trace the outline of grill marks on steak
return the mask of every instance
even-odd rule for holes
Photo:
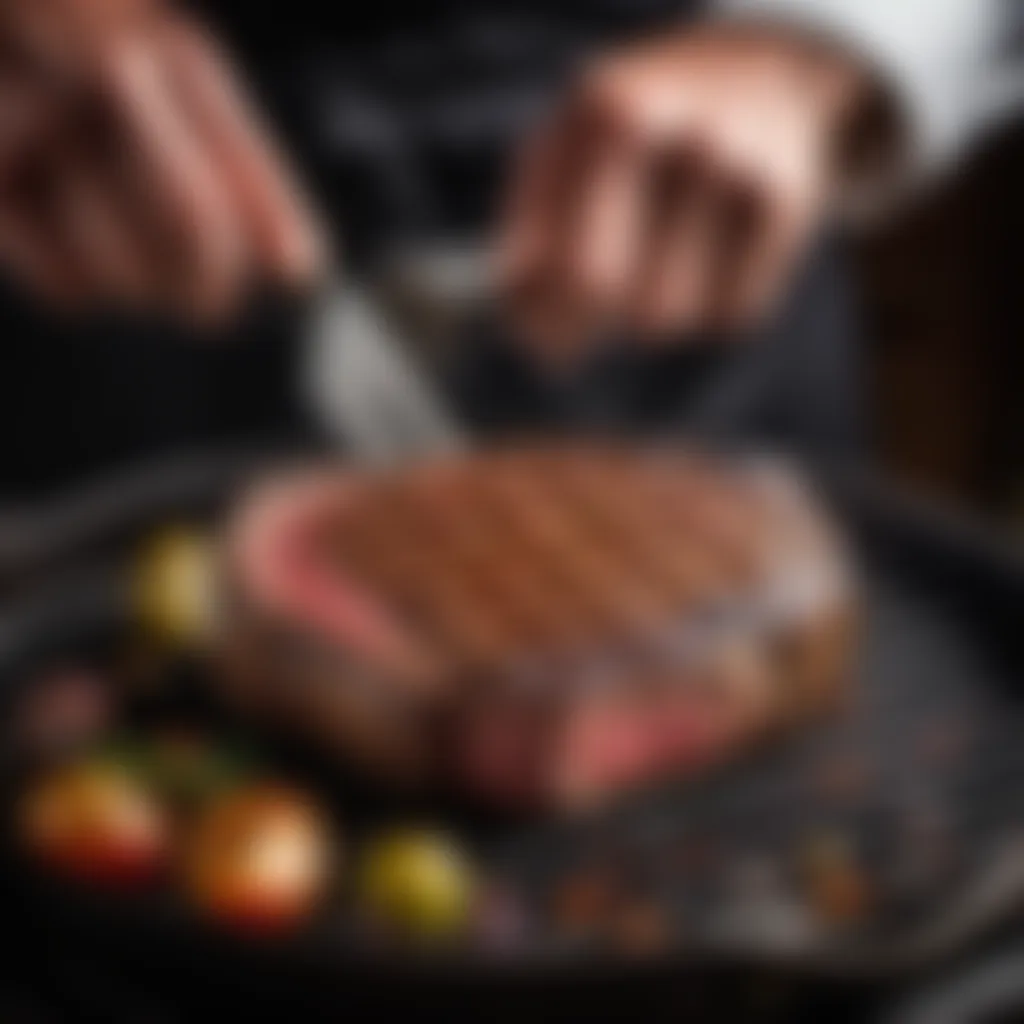
[[[642,640],[750,585],[766,540],[738,502],[742,494],[699,468],[663,467],[612,452],[573,452],[494,454],[487,463],[471,460],[432,465],[367,489],[340,525],[334,550],[341,572],[351,574],[367,591],[385,593],[387,602],[459,659],[494,672],[503,658],[521,659],[527,653],[561,654],[578,646]]]
[[[235,531],[233,570],[237,633],[265,645],[268,633],[317,651],[316,671],[292,671],[287,686],[295,720],[342,750],[360,752],[385,768],[402,763],[422,774],[444,775],[487,799],[508,804],[580,804],[672,769],[690,770],[713,763],[780,723],[814,708],[837,687],[847,647],[849,592],[836,545],[800,487],[777,469],[613,448],[561,447],[459,457],[352,479],[332,474],[285,486],[251,503]],[[280,695],[283,682],[264,679],[263,692]]]

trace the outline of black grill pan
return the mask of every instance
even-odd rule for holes
[[[766,1020],[791,1007],[791,993],[842,993],[842,1014],[861,1013],[862,1001],[953,962],[1001,935],[1024,913],[1024,563],[983,534],[856,473],[812,472],[849,536],[863,577],[866,613],[855,688],[849,707],[835,717],[697,785],[664,787],[589,819],[484,830],[478,838],[495,876],[533,924],[530,942],[506,955],[473,952],[425,963],[420,958],[368,954],[358,936],[330,925],[283,951],[236,948],[157,908],[70,897],[25,882],[8,866],[10,922],[54,950],[58,934],[91,980],[116,966],[106,987],[89,982],[107,995],[135,976],[147,994],[169,987],[206,1005],[261,992],[262,1006],[416,1006],[425,997],[450,1006],[476,1001],[516,1017],[523,1000],[544,993],[545,1004],[605,1016],[615,1007],[730,1006]],[[58,653],[94,650],[125,626],[119,547],[158,523],[217,507],[257,463],[247,455],[230,472],[182,473],[176,468],[133,483],[136,508],[119,504],[107,523],[94,518],[87,536],[48,538],[61,557],[34,552],[46,570],[17,566],[20,579],[34,578],[31,593],[13,602],[0,623],[0,685],[5,699]],[[869,906],[852,924],[824,929],[808,924],[784,898],[802,876],[804,861],[838,848],[864,883]],[[605,927],[567,917],[560,910],[568,880],[584,877],[613,894],[625,912],[641,908],[670,938],[640,957]],[[176,472],[183,485],[175,491],[167,483]]]

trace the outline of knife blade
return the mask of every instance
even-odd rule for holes
[[[467,445],[467,437],[455,416],[416,359],[415,340],[405,336],[398,318],[391,314],[372,286],[358,283],[342,285],[334,281],[318,300],[306,341],[302,387],[310,407],[320,426],[351,455],[367,463],[386,463],[421,455],[459,451]]]

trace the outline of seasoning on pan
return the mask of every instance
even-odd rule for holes
[[[846,926],[862,921],[871,909],[873,901],[873,887],[860,864],[851,841],[842,834],[835,832],[821,832],[805,839],[801,850],[800,865],[809,902],[825,921],[833,925]]]
[[[561,882],[553,893],[551,911],[555,926],[561,932],[573,935],[595,934],[608,919],[615,901],[616,888],[608,873],[598,868],[588,868],[571,874]]]
[[[669,914],[656,902],[645,899],[627,900],[614,909],[609,925],[610,938],[616,950],[627,955],[641,957],[656,955],[669,947],[674,939],[672,924]]]

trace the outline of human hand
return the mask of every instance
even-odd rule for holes
[[[0,266],[52,307],[77,309],[108,305],[160,309],[202,321],[222,317],[255,283],[303,284],[319,270],[321,243],[297,188],[247,100],[228,59],[205,29],[157,0],[9,0],[0,7]]]
[[[599,61],[580,80],[547,124],[527,144],[512,181],[499,248],[501,277],[511,316],[524,338],[548,359],[569,359],[603,332],[625,330],[647,344],[666,343],[696,329],[737,327],[768,313],[833,197],[840,154],[868,89],[859,69],[839,56],[784,33],[711,26],[655,40]]]

